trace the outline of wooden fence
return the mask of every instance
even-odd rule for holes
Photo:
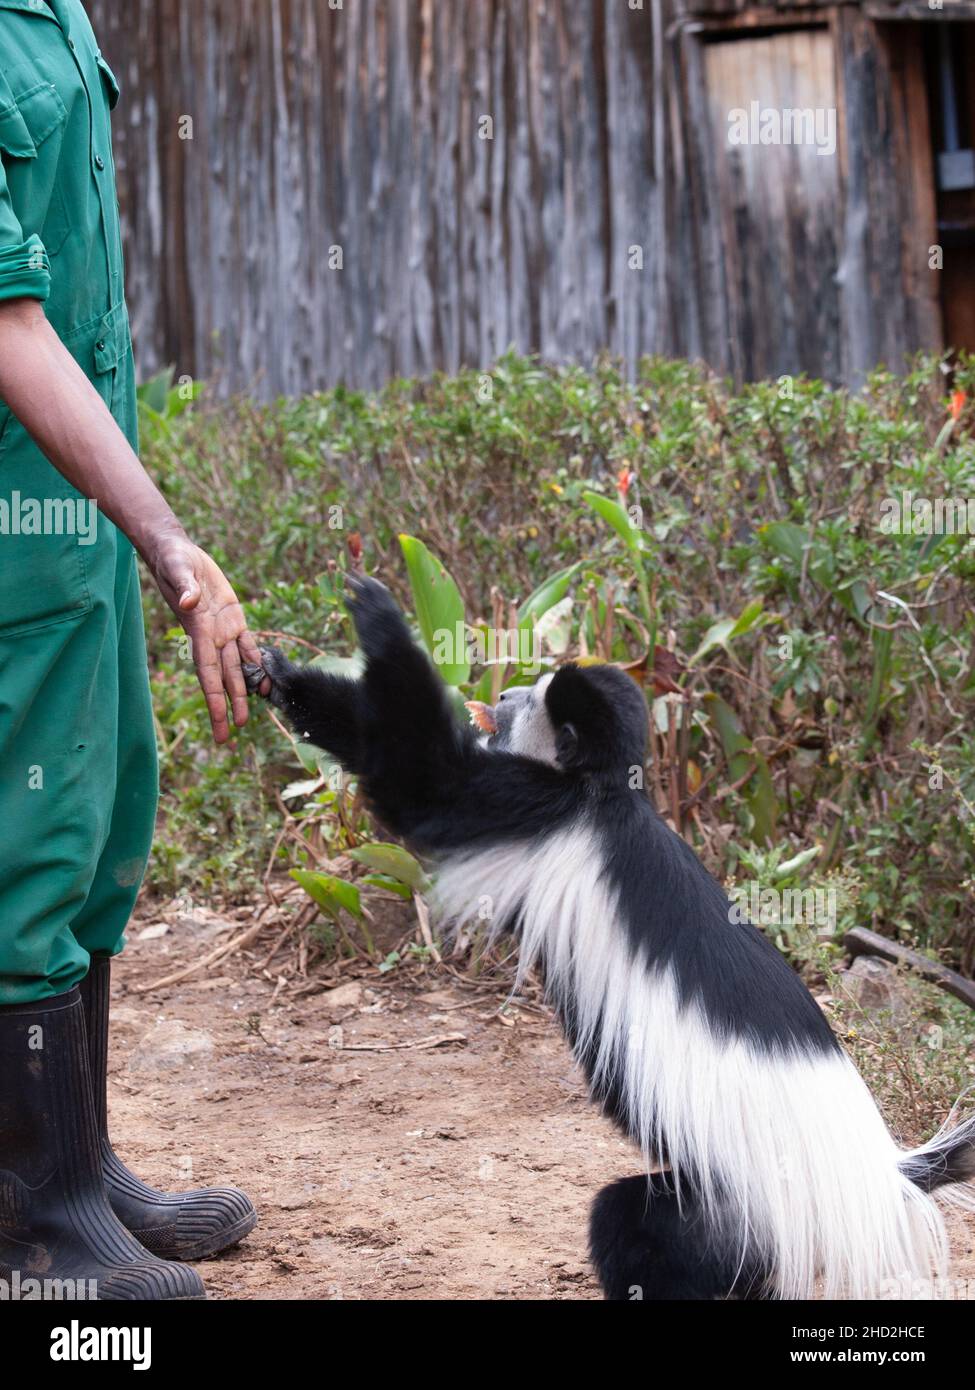
[[[786,301],[737,303],[749,275],[762,282],[763,261],[741,270],[741,257],[779,255],[774,235],[728,254],[736,209],[721,205],[723,132],[707,95],[706,49],[667,0],[496,0],[342,0],[203,0],[88,0],[93,24],[123,87],[115,137],[136,347],[143,376],[166,361],[232,389],[293,393],[337,382],[373,387],[392,377],[487,362],[510,345],[558,360],[587,360],[604,347],[633,364],[643,351],[698,356],[740,376],[807,369],[850,380],[877,355],[894,355],[936,335],[929,316],[891,305],[890,285],[862,283],[874,249],[853,209],[829,219],[818,196],[814,242],[802,254],[818,275],[816,290],[766,267]],[[867,93],[859,105],[882,121],[884,96]],[[847,307],[833,275],[841,263],[850,285]],[[843,226],[859,228],[857,245],[844,245]]]

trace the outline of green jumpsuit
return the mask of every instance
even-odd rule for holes
[[[0,1005],[33,1001],[67,991],[86,975],[90,952],[117,952],[143,875],[154,827],[158,781],[139,586],[133,546],[101,513],[92,518],[84,500],[40,452],[10,410],[0,400]],[[42,301],[53,328],[99,392],[134,449],[138,443],[132,343],[123,290],[123,268],[109,116],[118,99],[118,83],[101,55],[80,0],[0,0],[0,300],[26,296]]]

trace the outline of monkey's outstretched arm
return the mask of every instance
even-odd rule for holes
[[[328,752],[350,771],[358,771],[361,763],[360,712],[362,681],[327,673],[313,666],[300,667],[293,664],[277,649],[261,648],[262,666],[244,665],[245,680],[250,693],[258,693],[265,675],[272,680],[267,699],[282,711],[298,737]]]
[[[389,591],[377,580],[348,574],[349,605],[367,667],[360,679],[337,676],[313,666],[295,666],[276,648],[261,648],[262,667],[245,666],[245,679],[251,692],[256,694],[265,675],[272,679],[267,699],[281,710],[298,737],[332,753],[347,769],[362,776],[396,751],[401,769],[419,757],[410,747],[421,743],[429,754],[441,743],[444,755],[452,753],[451,722],[441,682],[437,681],[425,656],[416,646]]]
[[[355,681],[292,665],[279,652],[264,652],[264,670],[272,679],[271,701],[280,707],[298,735],[330,752],[360,777],[366,796],[385,825],[426,852],[458,847],[484,837],[529,836],[549,826],[566,794],[565,779],[557,770],[523,757],[486,753],[451,711],[444,686],[424,652],[416,644],[390,592],[375,579],[349,575],[350,609],[366,664],[363,676]],[[253,689],[260,677],[247,672]]]
[[[365,662],[364,675],[356,680],[334,676],[313,666],[297,667],[275,649],[262,649],[262,667],[246,668],[245,677],[252,692],[258,690],[264,673],[272,679],[268,699],[281,709],[298,736],[332,753],[347,767],[380,792],[407,784],[416,798],[429,795],[433,783],[458,774],[464,763],[469,739],[450,713],[443,684],[436,676],[425,654],[415,645],[400,611],[386,588],[376,580],[350,574],[346,579],[351,593],[349,607]]]

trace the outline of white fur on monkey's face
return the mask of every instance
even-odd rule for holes
[[[532,687],[513,687],[503,692],[494,711],[497,728],[486,744],[493,751],[506,751],[556,766],[556,731],[549,715],[544,695],[554,676],[554,672],[541,677]]]

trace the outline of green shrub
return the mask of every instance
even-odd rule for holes
[[[633,662],[655,645],[675,653],[681,728],[668,733],[666,703],[657,702],[656,791],[719,877],[751,872],[747,856],[778,847],[785,858],[818,845],[815,872],[856,878],[858,921],[943,956],[970,974],[975,964],[970,806],[975,799],[973,544],[967,535],[884,534],[880,529],[883,500],[907,490],[925,498],[975,498],[975,444],[967,395],[949,408],[940,362],[923,358],[902,378],[879,369],[856,396],[804,379],[750,385],[736,393],[698,366],[647,358],[631,382],[611,362],[557,369],[508,355],[489,372],[393,383],[376,395],[337,390],[262,407],[243,399],[143,419],[145,460],[191,534],[219,560],[245,600],[253,626],[333,652],[350,652],[350,629],[329,574],[354,530],[362,534],[366,563],[412,606],[398,535],[421,538],[456,581],[468,619],[489,621],[556,572],[577,564],[567,596],[568,650]],[[204,708],[168,612],[147,587],[146,606],[163,760],[164,800],[151,882],[168,890],[192,882],[229,895],[251,892],[274,857],[283,869],[306,863],[294,836],[275,847],[283,822],[279,788],[297,775],[291,749],[261,714],[226,752],[210,748]],[[956,369],[955,388],[970,392],[975,363]],[[613,504],[634,526],[614,529]]]

